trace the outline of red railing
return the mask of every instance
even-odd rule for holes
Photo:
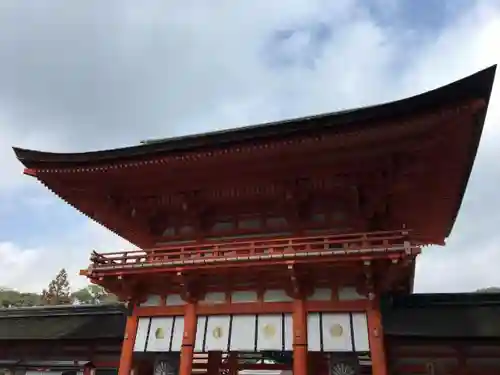
[[[409,232],[405,231],[393,231],[347,234],[339,235],[339,234],[308,237],[263,239],[258,239],[250,241],[230,241],[226,242],[167,246],[156,247],[152,249],[98,254],[94,251],[91,257],[91,268],[100,270],[159,266],[201,265],[210,263],[251,261],[281,259],[289,259],[316,256],[356,254],[403,251],[410,252],[412,247],[408,238]]]

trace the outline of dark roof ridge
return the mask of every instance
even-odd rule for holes
[[[113,314],[124,314],[126,310],[125,306],[120,303],[105,303],[107,304],[85,305],[64,305],[44,306],[20,307],[4,308],[0,309],[0,319],[5,318],[18,317],[51,316],[78,315],[100,315],[104,314],[108,315]]]
[[[496,70],[496,64],[467,77],[429,91],[403,99],[371,106],[286,120],[199,134],[148,141],[142,144],[128,147],[106,150],[75,153],[57,153],[37,151],[14,147],[14,151],[18,159],[28,168],[36,168],[57,163],[65,165],[106,162],[124,158],[129,159],[154,154],[192,150],[212,146],[221,146],[233,142],[241,142],[256,139],[284,136],[328,128],[339,130],[345,129],[355,123],[365,123],[376,120],[393,119],[408,115],[437,109],[442,107],[443,103],[456,104],[462,101],[474,99],[484,99],[488,105]]]
[[[402,295],[394,294],[388,296],[388,301],[391,308],[418,308],[447,307],[488,306],[496,306],[500,307],[500,293],[461,292],[463,293],[418,293],[407,295]]]

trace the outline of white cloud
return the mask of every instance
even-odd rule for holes
[[[40,280],[36,276],[37,266],[43,255],[43,251],[39,249],[21,249],[13,243],[5,242],[0,242],[0,269],[2,270],[0,274],[0,287],[9,287],[14,289],[21,288],[26,288],[30,289],[35,288],[39,285]]]
[[[0,140],[0,165],[4,176],[0,180],[0,193],[10,192],[14,189],[24,187],[29,180],[23,174],[23,168],[22,164],[18,162],[13,153],[12,147],[21,144],[26,148],[45,149],[51,149],[63,143],[59,133],[47,133],[44,129],[43,123],[35,124],[38,125],[26,131],[18,128],[17,125],[21,120],[4,108],[2,108],[0,97],[0,129],[1,133]]]
[[[465,251],[461,251],[457,255],[457,249],[451,246],[447,248],[440,248],[426,249],[420,257],[417,264],[415,284],[415,290],[418,292],[439,292],[448,293],[473,291],[482,288],[500,285],[500,277],[497,271],[497,266],[500,261],[500,252],[498,249],[498,240],[491,241],[481,248],[470,247]]]
[[[6,287],[24,291],[39,292],[48,285],[60,269],[65,268],[68,272],[71,288],[75,290],[87,284],[87,280],[79,275],[79,270],[87,268],[91,251],[94,249],[100,252],[110,252],[135,249],[128,242],[113,234],[89,219],[83,219],[80,224],[70,233],[62,233],[56,238],[48,238],[42,248],[23,249],[13,243],[5,242],[0,244],[0,268],[2,272],[0,276],[0,287]]]
[[[500,61],[500,49],[496,48],[500,27],[500,9],[494,1],[479,1],[462,13],[433,38],[413,45],[404,36],[411,31],[401,29],[399,35],[379,23],[355,1],[348,0],[331,2],[306,0],[270,1],[239,2],[220,0],[214,4],[186,1],[169,3],[168,12],[161,10],[162,2],[146,1],[139,9],[133,2],[119,1],[109,13],[80,12],[96,23],[94,35],[77,36],[75,29],[86,22],[68,22],[67,29],[83,41],[80,49],[59,39],[47,44],[56,51],[50,56],[23,62],[22,67],[31,81],[47,82],[52,90],[39,99],[30,83],[16,91],[16,105],[8,106],[0,88],[0,159],[3,169],[0,189],[16,190],[29,178],[20,176],[21,169],[9,149],[12,144],[58,150],[77,150],[133,143],[145,138],[201,131],[315,113],[394,99],[437,87]],[[484,226],[499,222],[498,193],[481,185],[494,185],[493,179],[500,176],[498,163],[500,136],[500,99],[496,83],[481,147],[471,182],[455,232],[447,248],[425,249],[418,266],[416,288],[423,291],[455,291],[500,284],[500,274],[496,269],[496,237],[487,231],[481,231],[481,238],[475,238],[469,227],[478,221],[478,215],[489,217]],[[50,238],[36,251],[17,249],[15,238],[7,238],[10,254],[35,254],[39,276],[23,277],[26,268],[12,267],[0,282],[31,289],[37,279],[41,289],[62,266],[72,275],[85,266],[91,249],[116,250],[125,244],[112,234],[82,219],[82,226],[58,238]],[[314,58],[314,69],[299,63],[278,67],[268,64],[273,51],[265,48],[273,31],[302,27],[323,21],[335,25],[330,39],[326,40]],[[283,46],[289,57],[300,56],[302,50],[311,42],[310,35],[305,34]],[[100,35],[98,29],[104,15],[111,17],[112,32]],[[85,281],[76,275],[73,280],[76,286]],[[28,48],[19,40],[20,55]],[[68,49],[67,58],[60,57],[63,48]],[[392,0],[391,13],[397,13],[397,7]],[[77,54],[85,51],[85,60]]]

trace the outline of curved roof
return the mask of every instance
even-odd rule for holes
[[[140,189],[148,189],[140,184],[132,184],[130,180],[140,179],[142,168],[134,168],[147,161],[165,181],[174,181],[178,184],[152,182],[148,194],[152,196],[166,195],[175,196],[178,189],[190,189],[199,174],[200,165],[210,160],[204,157],[193,158],[194,162],[174,168],[166,167],[166,163],[156,163],[160,157],[176,159],[179,154],[194,152],[199,155],[226,153],[228,149],[253,148],[261,144],[309,138],[335,139],[335,146],[320,148],[301,168],[290,162],[289,168],[310,170],[321,156],[331,157],[332,163],[342,157],[336,151],[343,147],[343,138],[361,139],[356,149],[346,148],[346,157],[361,163],[368,160],[368,155],[356,159],[360,154],[380,152],[395,158],[399,157],[393,150],[400,147],[413,155],[412,168],[400,167],[399,180],[390,182],[392,188],[402,187],[402,193],[392,194],[387,190],[385,217],[386,231],[402,225],[412,229],[414,238],[422,243],[443,244],[450,233],[459,210],[472,168],[479,143],[497,66],[492,66],[470,76],[440,88],[406,99],[374,106],[216,132],[146,142],[137,146],[83,153],[51,153],[14,148],[17,158],[28,168],[25,173],[36,177],[57,195],[89,217],[142,248],[149,247],[164,240],[163,234],[151,230],[151,222],[156,221],[154,210],[150,209],[132,221],[128,214],[135,209],[131,204],[143,204],[145,199],[133,197]],[[112,202],[115,189],[125,196],[118,202]],[[272,160],[277,166],[281,160],[279,152],[273,151]],[[269,172],[252,172],[247,168],[248,176],[269,174]],[[451,152],[443,156],[442,147],[445,142]],[[209,186],[214,178],[211,172],[204,182]],[[121,172],[100,174],[110,168],[116,168]],[[291,148],[298,159],[302,155],[299,148]],[[257,158],[259,153],[248,153],[248,158]],[[84,199],[86,193],[93,198]],[[380,168],[375,162],[373,168]],[[426,146],[430,151],[422,151]],[[182,178],[177,174],[182,170]]]
[[[378,105],[311,116],[227,130],[180,137],[146,141],[136,146],[108,150],[76,153],[55,153],[30,150],[14,147],[17,158],[28,168],[61,167],[93,164],[107,162],[121,161],[180,151],[191,151],[262,139],[313,133],[328,129],[339,132],[352,131],[360,128],[377,126],[375,123],[402,118],[422,113],[432,112],[450,104],[455,104],[469,100],[479,99],[484,100],[488,105],[496,69],[496,64],[472,75],[447,85],[428,92],[405,99]],[[484,118],[477,125],[475,145],[478,145]]]

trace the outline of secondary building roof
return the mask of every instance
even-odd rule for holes
[[[418,294],[403,296],[392,296],[386,301],[387,305],[383,312],[384,328],[384,333],[389,336],[394,336],[410,338],[438,338],[461,339],[500,339],[500,325],[497,320],[500,315],[500,293],[465,293],[463,294]]]
[[[500,314],[500,294],[486,293],[465,293],[463,294],[416,294],[404,296],[388,296],[384,302],[383,313],[384,333],[388,336],[409,338],[500,339],[500,326],[497,321]],[[0,309],[0,340],[64,340],[123,339],[126,317],[126,308],[120,304],[111,305],[39,307]]]
[[[0,309],[0,340],[73,340],[122,339],[126,320],[126,308],[120,304],[104,305],[56,306]]]

